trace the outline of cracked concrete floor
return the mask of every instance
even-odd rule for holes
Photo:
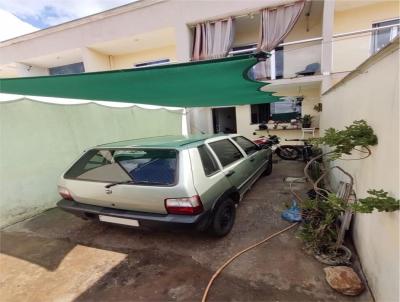
[[[1,234],[0,275],[0,296],[2,301],[199,301],[210,277],[221,264],[236,252],[287,226],[287,222],[280,220],[280,213],[290,201],[289,186],[282,181],[285,176],[302,176],[303,163],[281,161],[275,165],[272,174],[259,180],[247,194],[237,211],[237,219],[233,230],[227,237],[220,239],[211,238],[205,234],[182,232],[165,232],[158,230],[143,230],[128,228],[91,221],[85,221],[56,209],[49,210],[33,218],[4,229]],[[357,297],[347,297],[333,291],[324,280],[323,265],[302,250],[302,243],[295,237],[296,229],[292,230],[243,255],[227,268],[215,282],[210,292],[208,301],[373,301],[368,291]],[[304,184],[296,184],[296,189],[302,193],[306,189]]]

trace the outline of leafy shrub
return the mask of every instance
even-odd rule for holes
[[[374,210],[390,212],[395,211],[400,209],[400,201],[392,197],[388,196],[388,193],[382,190],[368,190],[369,196],[352,203],[347,203],[342,199],[333,194],[328,194],[326,198],[307,199],[301,204],[303,220],[302,227],[299,232],[299,237],[303,240],[307,247],[317,253],[323,252],[332,249],[337,239],[340,226],[338,218],[348,210],[360,213],[370,213]]]
[[[373,146],[377,144],[378,140],[372,128],[363,120],[357,120],[359,121],[354,121],[352,125],[345,127],[345,130],[337,130],[333,128],[326,129],[324,136],[314,139],[314,142],[318,144],[323,144],[334,148],[331,155],[331,158],[334,159],[340,158],[343,153],[349,155],[357,147],[361,147],[365,148],[369,150],[368,146]]]
[[[375,209],[380,212],[390,212],[395,211],[400,209],[400,201],[392,197],[388,196],[388,193],[382,190],[368,190],[369,196],[365,198],[359,199],[356,203],[352,204],[353,211],[361,213],[371,213]]]

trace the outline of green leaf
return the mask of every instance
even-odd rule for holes
[[[378,140],[372,128],[367,124],[365,120],[358,120],[354,121],[352,125],[348,126],[343,130],[338,130],[331,128],[325,130],[324,136],[321,137],[314,140],[314,143],[326,145],[333,148],[331,159],[336,159],[340,158],[343,154],[350,155],[353,150],[357,147],[369,148],[367,147],[377,145]]]
[[[395,198],[388,196],[388,192],[381,190],[368,190],[367,192],[371,195],[367,197],[360,199],[356,202],[352,204],[352,208],[355,212],[364,213],[370,213],[376,210],[380,212],[389,212],[396,211],[400,209],[400,200],[396,200]]]

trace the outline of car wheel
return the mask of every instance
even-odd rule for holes
[[[272,172],[273,165],[272,160],[272,154],[270,157],[266,168],[262,175],[263,176],[267,176],[271,174]]]
[[[218,237],[222,237],[228,234],[231,230],[233,226],[235,220],[236,210],[235,203],[230,199],[226,199],[219,205],[215,211],[212,222],[210,226],[210,230],[212,234]]]

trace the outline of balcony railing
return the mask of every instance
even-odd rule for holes
[[[255,65],[250,72],[250,77],[257,80],[272,80],[286,78],[290,78],[306,76],[320,74],[321,46],[321,42],[322,38],[318,37],[318,38],[282,43],[274,50],[271,52],[271,56],[264,62],[261,62]],[[237,55],[256,51],[256,47],[247,49],[235,51],[231,51],[229,55]]]
[[[277,48],[271,52],[271,57],[266,60],[266,62],[261,62],[254,66],[249,75],[254,79],[259,80],[266,80],[287,79],[321,74],[322,36],[309,39],[289,42],[279,44]],[[332,43],[332,57],[333,63],[332,72],[349,72],[355,68],[366,59],[392,40],[395,36],[399,35],[400,29],[400,23],[391,25],[378,27],[362,30],[337,34],[333,35],[332,41],[323,43]],[[252,52],[256,51],[256,47],[230,52],[229,55],[235,55]],[[373,42],[379,39],[379,43]]]
[[[369,29],[350,32],[337,34],[333,36],[332,45],[332,59],[333,65],[332,72],[337,73],[348,72],[353,70],[369,57],[377,52],[385,46],[397,36],[399,35],[400,29],[400,24],[397,23],[392,25],[377,27]]]

